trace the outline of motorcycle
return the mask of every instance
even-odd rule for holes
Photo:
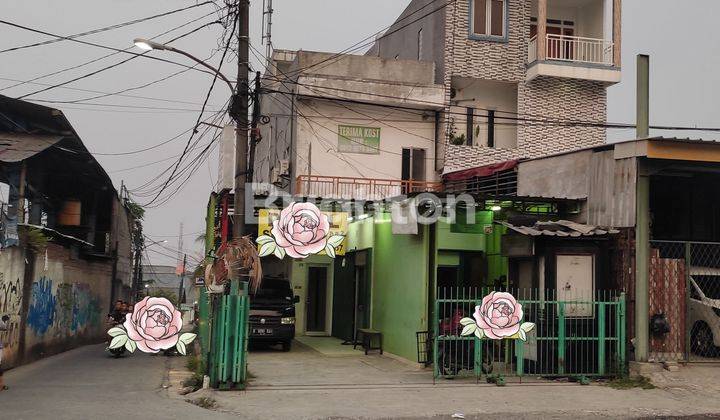
[[[106,350],[110,353],[111,356],[117,359],[124,355],[126,351],[125,346],[122,346],[118,348],[112,349],[109,348],[111,342],[113,337],[109,337],[107,341],[107,346]],[[113,328],[122,325],[122,322],[118,322],[110,317],[108,321],[109,328]]]
[[[473,370],[475,365],[475,340],[463,340],[459,339],[464,326],[460,322],[466,315],[462,309],[458,308],[454,312],[452,318],[446,318],[440,321],[440,325],[439,332],[441,336],[452,337],[458,337],[458,340],[445,340],[440,342],[438,348],[438,359],[440,371],[443,376],[453,377],[463,370]],[[488,356],[484,354],[481,370],[484,374],[490,374],[493,370],[490,362]]]

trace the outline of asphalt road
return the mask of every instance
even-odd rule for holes
[[[110,358],[104,351],[104,344],[84,347],[5,372],[5,382],[11,389],[0,392],[0,419],[29,420],[51,419],[55,420],[68,419],[133,418],[138,419],[218,419],[233,418],[221,413],[210,411],[182,401],[168,398],[163,387],[165,380],[167,358],[161,355],[155,356],[138,353],[118,359]]]

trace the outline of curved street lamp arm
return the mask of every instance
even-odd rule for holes
[[[230,89],[232,93],[235,93],[235,88],[229,79],[224,75],[217,69],[192,55],[182,50],[166,45],[165,48],[166,50],[178,53],[183,55],[210,70],[220,78],[227,84]]]

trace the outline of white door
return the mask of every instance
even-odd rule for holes
[[[593,304],[585,302],[592,302],[594,295],[594,256],[585,254],[581,255],[557,255],[556,280],[557,278],[557,301],[571,302],[565,304],[565,314],[567,318],[588,317],[592,317],[594,314]]]

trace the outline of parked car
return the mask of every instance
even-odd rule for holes
[[[720,268],[692,267],[690,278],[689,318],[691,329],[691,351],[699,356],[708,357],[720,357]]]
[[[290,351],[295,334],[295,303],[299,302],[299,297],[294,295],[289,280],[283,277],[265,276],[259,289],[256,294],[251,296],[249,322],[250,336],[249,340],[250,344],[281,344],[283,351]]]

